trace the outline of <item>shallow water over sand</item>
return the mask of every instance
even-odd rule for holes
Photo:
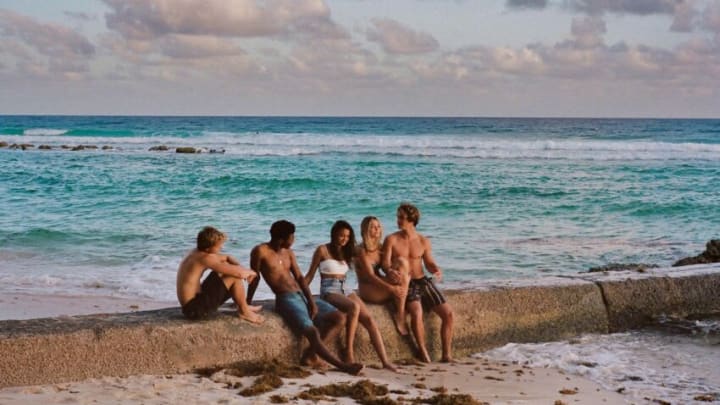
[[[532,344],[510,344],[481,354],[492,359],[515,361],[535,367],[556,367],[570,374],[583,376],[601,384],[604,388],[625,393],[628,402],[641,403],[657,399],[667,401],[674,404],[703,403],[703,399],[720,399],[720,318],[689,321],[665,321],[653,327],[637,331],[604,335],[589,335],[567,341]]]

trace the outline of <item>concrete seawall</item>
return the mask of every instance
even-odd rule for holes
[[[304,343],[292,335],[278,315],[271,311],[273,303],[265,302],[267,323],[258,327],[238,320],[231,311],[225,311],[212,320],[190,322],[183,319],[178,308],[122,314],[110,314],[0,322],[0,387],[65,382],[94,377],[176,373],[238,362],[277,359],[293,362],[299,358]],[[511,342],[533,342],[559,340],[585,333],[605,333],[637,328],[664,314],[682,316],[720,313],[720,265],[700,265],[681,268],[651,269],[644,273],[628,272],[597,273],[529,280],[514,280],[485,283],[471,290],[447,291],[447,297],[455,311],[455,356],[463,356]],[[412,357],[409,344],[397,335],[387,310],[380,306],[368,305],[381,329],[390,357],[395,359]],[[379,363],[362,326],[358,331],[357,354],[361,361]],[[426,319],[431,356],[438,359],[440,350],[437,316],[428,315]]]

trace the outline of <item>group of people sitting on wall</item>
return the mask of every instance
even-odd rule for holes
[[[358,374],[364,366],[355,360],[354,343],[358,324],[365,328],[384,368],[395,371],[397,367],[388,359],[381,334],[365,303],[381,304],[390,303],[393,307],[393,320],[399,333],[405,337],[409,333],[406,318],[410,316],[410,329],[415,340],[419,361],[431,362],[426,345],[422,311],[434,311],[441,319],[442,362],[452,362],[453,310],[432,280],[442,281],[442,271],[433,258],[430,240],[415,230],[421,214],[413,204],[401,203],[396,212],[398,230],[383,239],[383,228],[378,218],[369,215],[360,222],[362,241],[357,245],[352,226],[344,220],[337,221],[332,227],[330,241],[316,248],[306,275],[302,274],[292,248],[295,238],[295,225],[285,220],[274,222],[270,229],[271,240],[253,247],[250,256],[250,268],[243,267],[234,257],[221,253],[227,235],[213,227],[205,227],[197,234],[197,246],[181,261],[177,275],[177,294],[184,316],[193,320],[206,318],[231,297],[237,305],[239,318],[255,324],[262,324],[261,306],[251,305],[252,298],[262,277],[275,295],[275,308],[293,332],[304,336],[310,344],[301,357],[301,364],[315,366],[325,361],[350,374]],[[336,338],[344,324],[346,338],[343,356],[336,356],[326,344]],[[357,272],[358,288],[355,292],[346,285],[346,276],[351,267]],[[316,274],[321,274],[319,297],[313,297],[309,287]],[[209,275],[201,282],[203,274],[209,270]],[[425,268],[433,277],[425,276]]]

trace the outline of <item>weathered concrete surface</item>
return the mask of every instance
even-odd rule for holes
[[[595,273],[579,276],[585,280],[595,282],[601,288],[606,304],[611,332],[620,331],[639,327],[650,322],[661,315],[672,315],[681,316],[716,313],[720,312],[720,266],[711,264],[681,267],[648,269],[644,273],[628,272]]]
[[[224,311],[214,319],[197,322],[184,321],[178,308],[123,314],[97,315],[17,321],[0,321],[0,387],[72,381],[92,377],[174,373],[244,361],[278,359],[297,362],[304,343],[292,335],[269,303],[265,303],[266,324],[254,326],[237,319],[232,311]],[[510,342],[531,342],[557,340],[585,333],[601,333],[640,326],[651,317],[666,313],[686,315],[720,313],[720,265],[667,269],[654,269],[645,273],[586,274],[568,277],[520,281],[489,282],[472,291],[447,291],[448,300],[455,309],[455,356],[462,356]],[[411,357],[410,344],[397,335],[388,312],[384,307],[370,304],[369,308],[380,328],[390,357],[394,359]],[[440,353],[439,322],[435,315],[427,315],[428,342],[432,358],[438,358]],[[363,327],[359,329],[356,349],[359,360],[378,363]]]

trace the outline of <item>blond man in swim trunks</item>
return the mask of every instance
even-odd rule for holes
[[[193,320],[206,318],[216,311],[218,307],[231,298],[238,304],[238,316],[242,319],[252,323],[259,324],[265,319],[257,313],[261,310],[261,306],[252,306],[247,302],[243,280],[251,283],[256,280],[257,274],[253,271],[242,266],[231,256],[220,253],[227,236],[215,228],[209,226],[202,229],[197,236],[196,247],[182,261],[179,266],[176,282],[177,297],[181,305],[183,314],[189,319]],[[201,284],[201,277],[207,270],[211,270],[209,274]]]
[[[420,218],[420,212],[414,205],[407,203],[401,203],[396,212],[398,231],[388,236],[383,244],[382,267],[387,271],[389,276],[393,275],[392,263],[400,258],[406,259],[409,266],[410,282],[407,298],[406,309],[411,318],[411,329],[417,343],[421,360],[425,362],[431,361],[426,345],[423,318],[423,310],[435,312],[441,319],[442,362],[452,362],[451,350],[453,333],[453,310],[442,294],[435,285],[431,277],[426,277],[424,271],[423,264],[439,283],[442,279],[442,272],[432,255],[432,249],[430,240],[415,230]]]

